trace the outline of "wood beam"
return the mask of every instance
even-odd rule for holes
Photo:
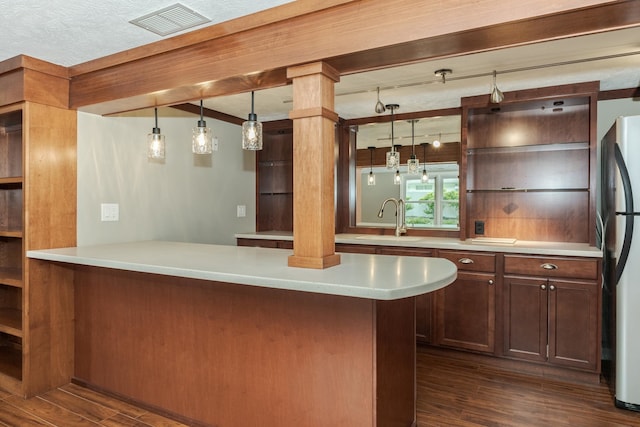
[[[523,0],[517,3],[491,0],[460,0],[448,2],[426,2],[419,7],[412,0],[370,0],[366,1],[333,1],[329,6],[304,14],[284,13],[285,19],[279,19],[273,15],[260,26],[254,18],[246,17],[249,26],[243,30],[240,18],[228,31],[223,23],[208,30],[205,37],[199,32],[168,48],[156,49],[151,45],[147,50],[158,53],[147,55],[138,50],[121,54],[111,62],[107,59],[92,67],[80,65],[71,69],[71,107],[100,114],[106,114],[161,105],[169,105],[207,97],[218,96],[287,84],[286,69],[299,64],[323,61],[343,74],[444,57],[612,30],[640,25],[640,9],[635,1],[567,0],[540,3],[536,0]]]

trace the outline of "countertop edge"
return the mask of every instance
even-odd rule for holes
[[[586,244],[554,242],[519,241],[514,244],[488,244],[472,243],[470,239],[464,241],[453,238],[439,237],[410,237],[404,240],[402,236],[398,238],[386,235],[376,239],[376,235],[350,234],[336,234],[335,243],[363,245],[409,247],[417,248],[440,249],[463,251],[495,252],[536,255],[563,256],[570,256],[594,258],[602,258],[602,252],[599,248],[590,246]],[[293,234],[286,232],[250,232],[235,234],[235,238],[239,238],[259,240],[274,240],[293,241]]]
[[[457,270],[454,264],[444,259],[429,259],[425,265],[437,270],[443,270],[442,274],[435,274],[433,279],[428,282],[389,288],[383,288],[358,284],[330,283],[325,280],[317,280],[323,276],[322,270],[307,271],[288,266],[281,278],[274,274],[261,276],[241,268],[232,273],[203,268],[187,268],[179,266],[179,261],[172,265],[144,262],[134,259],[126,260],[102,256],[74,255],[74,251],[84,252],[91,251],[91,248],[107,248],[116,252],[120,247],[124,250],[140,241],[128,244],[98,245],[94,247],[64,248],[44,250],[31,250],[26,252],[29,258],[84,266],[97,267],[186,278],[287,290],[379,300],[393,300],[425,294],[442,288],[453,282],[457,276]],[[279,249],[255,248],[241,248],[229,246],[235,250],[254,249],[273,258],[274,256],[286,266],[286,258],[291,251]],[[217,245],[181,244],[180,248],[207,247],[211,250],[226,247]],[[362,260],[366,261],[373,257],[399,260],[413,257],[393,257],[378,255],[361,255]],[[358,263],[357,254],[346,254],[342,257],[348,262]],[[156,243],[161,246],[163,242],[145,242],[148,250]],[[304,273],[309,279],[302,278],[300,273]],[[331,273],[324,276],[330,277]]]

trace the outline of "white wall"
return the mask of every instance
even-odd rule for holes
[[[205,119],[219,140],[219,149],[210,156],[198,156],[191,153],[191,132],[199,117],[170,108],[160,108],[158,112],[159,127],[166,138],[166,158],[164,163],[147,160],[146,137],[154,126],[153,109],[112,117],[106,117],[78,112],[78,211],[77,246],[106,243],[145,240],[164,240],[235,245],[234,233],[255,231],[255,153],[241,150],[240,126],[211,119]],[[116,222],[100,222],[100,203],[119,203],[120,220]],[[246,218],[236,218],[236,205],[246,205]]]
[[[640,100],[625,98],[598,102],[598,112],[597,129],[598,141],[600,141],[613,124],[616,118],[623,115],[640,115]]]

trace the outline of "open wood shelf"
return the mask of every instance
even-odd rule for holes
[[[0,284],[19,288],[23,288],[22,269],[20,268],[13,268],[5,267],[0,269]]]
[[[21,310],[9,308],[0,308],[0,331],[10,335],[22,338],[22,314]]]
[[[0,347],[0,382],[3,386],[3,388],[11,388],[12,384],[17,390],[20,390],[21,386],[20,382],[22,381],[22,352],[20,348],[16,348],[12,346],[2,345]]]

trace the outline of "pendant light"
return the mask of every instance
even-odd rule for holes
[[[379,94],[380,90],[378,86],[377,88],[377,102],[375,106],[375,112],[379,114],[384,113],[386,110],[384,105],[380,100]]]
[[[248,116],[248,120],[242,123],[242,148],[245,150],[251,150],[253,151],[262,150],[262,124],[257,120],[257,116],[254,112],[254,93],[252,90],[251,95],[251,112]]]
[[[165,136],[161,134],[158,124],[157,108],[154,108],[155,126],[152,131],[147,137],[148,157],[150,159],[165,159]]]
[[[415,154],[415,123],[419,120],[408,120],[411,124],[412,148],[412,153],[407,163],[407,170],[409,174],[417,174],[420,172],[419,169],[420,163],[418,159]]]
[[[203,118],[203,102],[201,99],[200,104],[200,119],[197,124],[197,127],[193,128],[192,143],[192,152],[196,154],[208,154],[212,153],[212,132],[210,128],[206,127],[206,123]]]
[[[375,176],[373,173],[373,156],[375,149],[374,145],[367,148],[370,150],[370,171],[368,177],[367,184],[370,186],[375,186],[376,183]]]
[[[429,143],[422,143],[423,149],[423,157],[424,161],[423,166],[421,181],[423,183],[427,183],[429,178],[426,169],[426,148],[428,144]]]
[[[384,108],[391,110],[391,151],[386,153],[386,168],[391,169],[398,168],[400,164],[400,156],[399,152],[395,150],[394,139],[395,141],[394,130],[394,116],[395,110],[400,106],[397,104],[387,104]]]
[[[490,98],[491,103],[497,104],[500,103],[504,100],[504,96],[502,92],[498,89],[496,81],[497,72],[494,69],[493,74],[493,88],[491,93]]]
[[[394,176],[394,184],[396,185],[400,185],[401,183],[401,176],[399,168],[400,165],[399,158],[398,161],[397,165],[398,167]],[[401,145],[395,145],[394,148],[395,148],[395,152],[399,155],[401,147]]]

